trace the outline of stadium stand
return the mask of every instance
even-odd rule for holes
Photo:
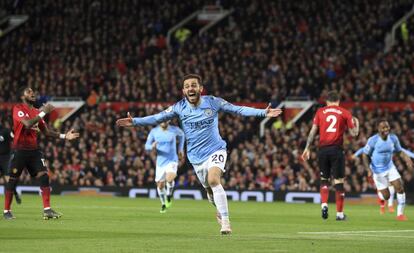
[[[127,111],[99,110],[99,104],[107,101],[172,102],[181,98],[180,79],[183,73],[194,72],[203,75],[208,94],[218,95],[232,102],[279,102],[288,96],[323,99],[327,91],[333,89],[339,90],[343,101],[387,101],[414,102],[414,43],[404,42],[402,35],[389,53],[383,53],[385,33],[413,5],[409,0],[385,1],[332,1],[221,1],[223,6],[236,9],[231,17],[201,37],[192,36],[183,45],[167,49],[165,35],[169,28],[196,9],[213,1],[144,1],[76,0],[69,3],[63,0],[47,0],[41,2],[28,0],[13,10],[15,14],[29,14],[30,22],[0,41],[0,102],[16,102],[18,86],[28,85],[39,91],[40,98],[78,96],[85,100],[93,96],[95,101],[62,125],[65,130],[73,127],[81,132],[81,139],[75,143],[41,142],[50,167],[52,184],[65,185],[92,185],[141,186],[154,185],[153,159],[143,149],[148,128],[132,131],[114,129],[115,120]],[[319,185],[315,152],[307,164],[299,159],[310,125],[310,120],[299,122],[291,128],[267,129],[264,139],[258,136],[258,119],[222,115],[220,128],[229,145],[228,172],[225,176],[226,188],[281,190],[317,190]],[[369,111],[356,107],[353,111],[362,122],[361,133],[357,140],[346,139],[347,160],[346,165],[346,191],[361,192],[371,191],[360,159],[351,160],[352,152],[358,149],[374,131],[375,119],[379,117],[389,118],[404,147],[414,150],[414,115],[411,108],[399,113],[382,110]],[[181,186],[199,185],[191,168],[184,165],[176,182]],[[413,171],[404,170],[404,164],[397,157],[396,162],[403,175],[408,191],[414,191]],[[153,108],[131,108],[134,115],[144,115],[158,111]],[[21,183],[30,183],[30,178],[24,174]],[[11,115],[6,109],[1,115]],[[409,34],[408,41],[413,41],[413,35]],[[407,26],[414,27],[412,19]]]
[[[383,54],[384,38],[391,25],[409,9],[411,1],[358,1],[352,4],[341,1],[296,1],[292,2],[246,1],[235,1],[233,17],[201,37],[190,37],[182,47],[166,50],[165,34],[169,27],[208,1],[197,1],[191,4],[179,2],[169,4],[163,1],[124,1],[118,4],[103,0],[93,2],[81,0],[74,1],[69,4],[62,0],[56,1],[48,0],[40,4],[35,1],[28,1],[14,12],[29,14],[32,22],[3,40],[0,51],[2,88],[0,99],[7,101],[16,101],[15,89],[22,84],[30,84],[44,96],[79,96],[86,99],[94,90],[102,101],[173,101],[182,96],[177,88],[182,73],[197,72],[203,76],[209,93],[246,102],[260,102],[290,96],[306,96],[317,99],[329,89],[339,89],[345,100],[363,101],[370,100],[393,101],[413,101],[412,58],[412,43],[398,44],[387,54]]]
[[[66,129],[73,126],[81,132],[81,139],[77,142],[43,142],[43,149],[51,171],[51,179],[53,184],[63,185],[94,186],[112,185],[121,186],[149,186],[153,184],[154,176],[154,157],[146,153],[143,148],[149,128],[134,130],[116,131],[113,127],[115,120],[119,117],[119,113],[111,110],[98,110],[94,108],[87,108],[73,121],[66,121],[62,127]],[[311,156],[311,160],[305,163],[299,158],[311,123],[303,122],[288,129],[280,129],[272,128],[267,130],[264,138],[260,140],[257,128],[258,119],[252,118],[241,118],[230,115],[223,115],[221,121],[221,130],[229,146],[228,171],[225,176],[226,187],[237,189],[292,190],[317,190],[319,183],[316,153]],[[379,109],[375,111],[367,111],[361,108],[355,113],[361,117],[365,115],[361,133],[356,141],[351,138],[345,138],[346,154],[346,173],[347,179],[345,187],[348,192],[365,192],[373,189],[367,182],[367,176],[360,159],[352,160],[352,154],[366,142],[367,138],[375,132],[375,122],[377,118],[388,118],[392,123],[393,131],[399,136],[403,146],[409,149],[414,150],[414,134],[412,130],[414,123],[414,113],[410,110],[403,112],[391,112]],[[191,167],[187,164],[180,167],[177,183],[181,186],[190,186],[199,185]],[[394,161],[404,177],[408,189],[413,189],[414,181],[412,176],[413,172],[406,169],[403,162],[398,158]],[[144,115],[158,111],[149,107],[135,110],[133,115]],[[25,174],[22,183],[30,183],[30,177]]]

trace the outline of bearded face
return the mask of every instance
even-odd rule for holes
[[[199,103],[202,91],[203,91],[203,86],[199,83],[198,79],[195,78],[185,79],[183,86],[183,93],[186,98],[191,104],[196,105]]]

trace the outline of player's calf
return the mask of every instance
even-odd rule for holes
[[[336,195],[335,193],[336,199],[336,203],[337,215],[336,213],[337,220],[344,220],[346,219],[344,213],[343,214],[344,204],[345,194],[344,187],[343,183],[336,183],[335,185]]]
[[[390,198],[390,194],[388,189],[384,189],[380,190],[377,192],[378,196],[380,199],[380,200],[384,200],[385,201],[389,199]]]
[[[49,177],[47,173],[45,171],[38,175],[38,177],[40,182],[40,186],[43,204],[44,210],[50,209],[50,195],[51,193],[49,183]]]
[[[165,204],[167,208],[170,208],[172,205],[172,194],[175,183],[173,179],[172,181],[167,181],[166,186],[166,199]]]
[[[4,213],[10,212],[13,198],[14,191],[16,187],[17,183],[17,178],[13,177],[9,177],[8,181],[6,185],[5,198]],[[5,215],[4,217],[6,218]],[[8,214],[7,216],[9,216]]]
[[[323,219],[327,219],[328,217],[328,207],[329,189],[329,181],[326,179],[321,179],[320,193],[321,199],[321,215]]]

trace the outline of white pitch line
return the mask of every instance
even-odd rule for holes
[[[329,231],[317,232],[298,232],[298,234],[355,234],[374,233],[390,233],[409,232],[414,232],[414,230],[375,230],[371,231],[333,231],[327,232]]]
[[[414,236],[392,235],[378,235],[366,234],[368,235],[360,234],[340,234],[338,235],[351,236],[355,236],[370,237],[374,237],[379,238],[377,237],[394,238],[403,238],[414,239]]]

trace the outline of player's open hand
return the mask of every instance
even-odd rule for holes
[[[157,142],[156,141],[152,143],[152,150],[156,150],[157,146]]]
[[[48,103],[49,104],[43,104],[43,106],[38,110],[42,111],[47,114],[53,111],[55,108],[52,104]]]
[[[275,117],[279,116],[282,112],[282,109],[278,108],[270,108],[271,104],[269,103],[268,107],[265,109],[266,117],[272,118],[270,117]]]
[[[129,112],[127,114],[127,118],[123,118],[119,119],[116,121],[116,125],[120,127],[129,127],[133,126],[133,119]]]
[[[73,140],[79,138],[80,134],[75,132],[75,130],[73,129],[69,130],[65,135],[65,139],[68,140]]]
[[[309,149],[305,149],[302,154],[302,159],[306,161],[307,160],[309,160],[310,156],[310,150]]]

